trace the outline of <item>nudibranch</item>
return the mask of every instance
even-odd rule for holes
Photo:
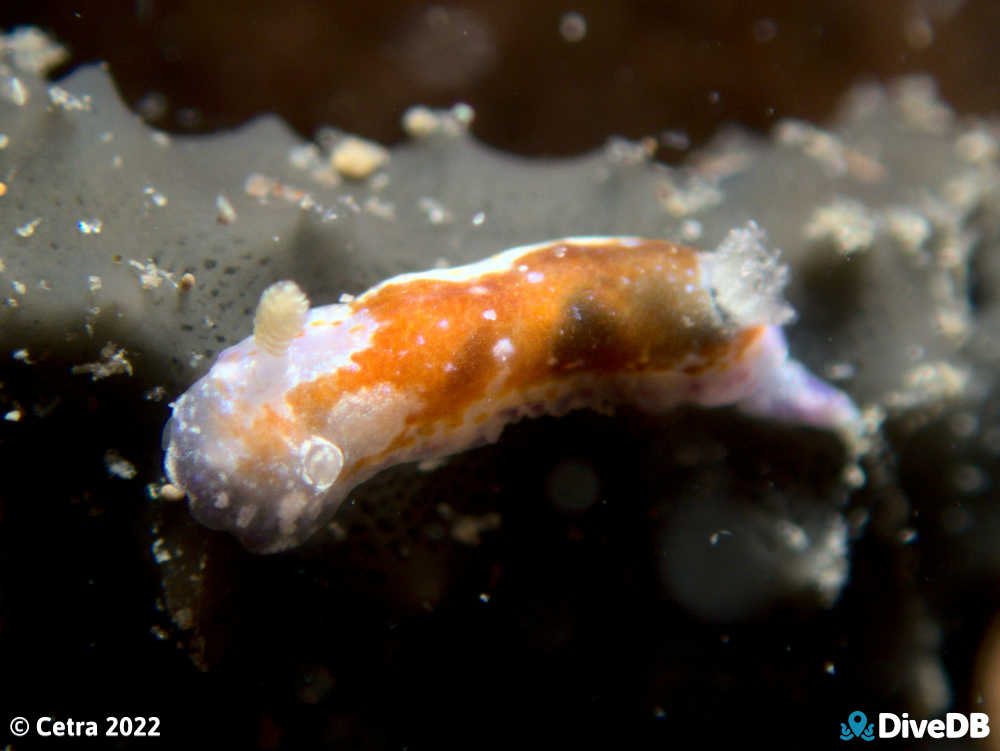
[[[525,416],[562,413],[583,407],[607,411],[619,403],[654,412],[679,404],[732,405],[756,415],[836,430],[859,424],[859,412],[848,396],[817,378],[789,355],[781,326],[793,315],[780,296],[787,271],[763,245],[763,233],[753,224],[732,232],[715,252],[702,252],[666,241],[625,237],[570,238],[510,249],[472,265],[396,276],[345,303],[308,309],[308,300],[294,282],[280,282],[263,293],[252,336],[221,353],[211,370],[176,401],[164,434],[166,475],[188,496],[192,514],[206,526],[230,530],[253,552],[276,552],[300,545],[331,518],[352,489],[385,468],[403,462],[441,457],[497,440],[504,426]]]

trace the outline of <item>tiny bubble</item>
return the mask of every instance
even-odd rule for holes
[[[582,41],[586,37],[587,31],[587,23],[585,17],[581,14],[577,12],[567,12],[560,17],[559,26],[559,33],[566,42],[575,43]]]

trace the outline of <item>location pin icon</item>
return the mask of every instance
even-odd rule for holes
[[[853,711],[848,718],[848,723],[855,737],[861,737],[867,723],[866,715],[860,711]]]

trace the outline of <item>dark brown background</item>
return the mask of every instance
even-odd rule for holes
[[[476,108],[475,135],[495,147],[523,154],[573,154],[595,148],[611,134],[637,137],[680,128],[697,144],[728,120],[765,130],[779,117],[794,116],[820,122],[828,118],[844,90],[860,78],[888,79],[905,72],[928,71],[939,81],[944,96],[962,112],[996,113],[1000,99],[1000,47],[994,43],[1000,23],[1000,4],[989,0],[846,0],[747,2],[708,0],[697,2],[501,2],[485,0],[437,4],[379,0],[358,3],[257,0],[111,2],[96,0],[37,2],[4,2],[0,24],[33,23],[47,29],[71,48],[72,60],[60,72],[82,61],[107,60],[126,101],[134,105],[151,93],[163,94],[156,125],[167,130],[211,130],[238,125],[260,112],[277,112],[306,137],[326,123],[389,143],[401,139],[400,114],[414,102],[442,106],[465,100]],[[560,16],[574,10],[587,18],[587,34],[581,42],[567,43],[559,33]],[[666,148],[660,157],[674,160],[678,154]]]

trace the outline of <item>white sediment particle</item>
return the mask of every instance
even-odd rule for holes
[[[237,220],[237,215],[229,200],[221,193],[217,195],[215,203],[216,209],[216,218],[218,223],[228,225],[232,224]]]
[[[156,538],[151,545],[151,552],[156,563],[161,564],[171,561],[172,557],[163,538]]]
[[[936,84],[933,78],[927,75],[915,75],[900,79],[894,90],[894,102],[908,124],[918,130],[935,135],[943,135],[951,125],[954,117],[953,110],[938,98]]]
[[[294,167],[301,170],[309,169],[315,166],[319,161],[319,149],[315,144],[309,143],[294,147],[288,152],[288,161]]]
[[[0,133],[0,150],[6,149],[10,142],[9,138],[5,133]]]
[[[173,502],[179,501],[184,499],[185,493],[183,489],[171,483],[165,483],[158,487],[157,494],[158,498],[166,501]]]
[[[102,220],[95,218],[89,219],[80,219],[78,222],[78,228],[81,233],[87,235],[96,234],[100,234],[103,225]]]
[[[9,101],[18,106],[24,106],[27,102],[29,98],[29,91],[18,77],[14,76],[8,76],[0,89],[0,94]]]
[[[423,138],[440,133],[450,137],[454,137],[466,132],[473,121],[475,116],[473,108],[466,103],[457,103],[452,108],[445,110],[436,110],[420,105],[414,106],[407,109],[402,118],[402,126],[409,136],[415,138]]]
[[[5,272],[6,268],[4,261],[0,258],[0,273],[1,273]]]
[[[340,184],[340,176],[327,159],[321,158],[319,147],[312,143],[308,143],[291,148],[288,153],[288,163],[298,170],[309,173],[309,177],[322,185],[331,188]]]
[[[184,631],[191,630],[195,624],[193,610],[189,607],[184,607],[176,610],[173,614],[172,619],[177,627]],[[200,570],[204,572],[206,565],[206,560],[203,556],[200,561]]]
[[[27,238],[33,235],[37,226],[43,220],[39,217],[37,217],[20,226],[15,229],[16,234],[23,238]]]
[[[453,215],[440,202],[433,198],[425,196],[418,199],[418,206],[421,211],[425,213],[430,223],[434,225],[439,225],[449,223],[453,221]]]
[[[709,544],[716,547],[723,537],[731,537],[735,534],[731,530],[725,529],[721,529],[710,534],[709,539]]]
[[[365,210],[374,216],[389,221],[395,221],[395,206],[392,202],[386,201],[376,196],[370,196],[365,202]]]
[[[450,530],[452,539],[466,545],[475,546],[480,544],[483,533],[497,529],[502,525],[502,515],[497,512],[489,512],[480,516],[464,515],[458,515],[451,519]],[[489,595],[480,595],[481,598],[485,596],[488,602]]]
[[[898,540],[905,545],[911,544],[917,541],[919,534],[917,530],[911,527],[901,528],[898,534]]]
[[[189,367],[196,368],[205,357],[204,353],[196,352],[192,352],[188,362]]]
[[[869,248],[874,242],[878,226],[878,219],[869,209],[859,202],[852,199],[839,197],[829,204],[815,209],[803,230],[805,238],[811,242],[829,242],[844,256]]]
[[[151,203],[155,206],[159,208],[166,206],[168,201],[167,197],[152,186],[146,186],[143,190],[144,195],[148,196]]]
[[[856,369],[853,364],[845,362],[834,362],[827,365],[824,369],[824,374],[829,380],[838,381],[843,381],[848,380],[854,377]]]
[[[686,219],[681,224],[680,228],[681,234],[684,240],[689,242],[698,240],[701,236],[703,231],[703,227],[700,221],[692,219]]]
[[[609,140],[605,150],[609,160],[614,164],[625,166],[636,166],[648,162],[655,153],[657,145],[656,139],[652,137],[642,138],[634,141],[613,135]]]
[[[105,144],[109,143],[113,140],[114,136],[111,131],[105,131],[99,134],[99,139],[101,143]]]
[[[717,187],[721,181],[747,170],[755,159],[754,153],[747,148],[740,148],[736,145],[732,145],[722,150],[701,153],[694,157],[693,162],[697,175],[703,180]]]
[[[903,249],[915,254],[921,251],[925,243],[931,236],[933,229],[930,221],[918,211],[907,207],[893,207],[886,210],[884,214],[885,222],[890,235]]]
[[[422,138],[440,130],[440,121],[438,116],[429,108],[419,105],[408,108],[404,113],[402,120],[402,125],[407,134],[415,138]]]
[[[475,112],[473,107],[467,103],[459,102],[452,106],[448,111],[451,118],[462,128],[466,129],[473,123],[475,116]]]
[[[472,225],[477,227],[481,226],[485,220],[485,213],[479,210],[473,217],[471,221]]]
[[[12,352],[12,358],[19,361],[29,365],[34,363],[30,358],[29,352],[26,348],[22,348],[16,350]]]
[[[27,289],[25,284],[19,281],[15,280],[11,280],[11,284],[15,293],[22,296],[26,294]]]
[[[109,449],[105,452],[104,459],[105,466],[109,474],[124,479],[133,479],[136,475],[136,467],[122,456],[116,449]]]
[[[60,64],[68,58],[68,51],[35,26],[23,26],[15,29],[9,34],[0,34],[0,51],[11,56],[14,67],[40,76]]]
[[[253,173],[246,178],[244,189],[246,193],[263,201],[270,196],[274,196],[290,203],[296,203],[300,208],[308,210],[317,206],[315,199],[306,191],[298,187],[281,183],[258,173]]]
[[[935,312],[934,321],[936,328],[945,336],[959,343],[963,342],[970,332],[971,324],[966,311],[942,307]]]
[[[359,214],[362,210],[353,196],[348,194],[339,197],[338,199],[341,203],[349,208],[353,212]]]
[[[4,420],[12,422],[19,422],[22,417],[22,413],[20,409],[15,409],[8,411],[4,416]]]
[[[259,173],[252,173],[246,179],[244,183],[244,191],[251,196],[263,200],[269,196],[275,183],[275,181]]]
[[[142,263],[133,259],[128,259],[127,264],[138,272],[142,288],[147,290],[157,288],[165,280],[169,282],[176,287],[178,283],[174,281],[172,273],[160,269],[152,259],[147,259],[146,263]]]
[[[49,87],[48,94],[50,101],[53,105],[61,108],[66,111],[90,111],[91,107],[91,98],[89,95],[77,96],[59,86],[54,85]]]
[[[493,321],[497,320],[497,315],[495,310],[491,309],[488,309],[482,312],[482,317],[487,320]]]
[[[143,393],[143,399],[152,402],[159,402],[166,396],[166,389],[162,386],[156,386]]]
[[[724,200],[724,194],[714,182],[694,173],[683,184],[678,180],[671,177],[660,181],[656,188],[656,196],[661,206],[671,215],[677,217],[684,217],[719,204]]]
[[[805,154],[822,165],[829,176],[838,176],[847,172],[847,163],[842,142],[830,132],[803,121],[789,119],[781,121],[775,128],[775,138],[779,144],[800,149]]]
[[[92,275],[88,275],[88,288],[91,293],[95,293],[102,288],[102,280],[100,276]]]
[[[885,177],[886,169],[878,160],[844,143],[832,133],[805,122],[794,120],[786,120],[778,124],[775,133],[775,139],[782,145],[800,149],[803,154],[819,163],[828,177],[837,177],[847,174],[854,178],[864,182],[876,182]]]
[[[905,373],[903,379],[903,389],[888,393],[884,401],[887,407],[900,409],[907,409],[954,398],[960,395],[965,389],[971,377],[968,371],[943,361],[919,364]]]
[[[355,301],[355,296],[349,293],[344,292],[338,297],[338,302],[342,304],[346,304]]]
[[[962,134],[956,139],[955,150],[958,156],[965,161],[975,164],[979,164],[995,160],[1000,152],[997,140],[984,126],[976,126]]]
[[[109,341],[105,344],[100,353],[102,360],[70,367],[72,374],[90,374],[92,382],[117,374],[124,374],[129,376],[133,375],[133,368],[126,356],[126,349],[117,347],[114,343]]]
[[[775,521],[775,531],[782,542],[788,547],[797,552],[803,552],[809,548],[810,542],[808,535],[802,527],[788,519],[779,519]]]
[[[435,458],[421,460],[417,464],[417,471],[424,473],[431,473],[436,471],[448,463],[450,457],[433,457]],[[442,507],[448,507],[448,504],[438,504],[437,509],[440,515]]]
[[[92,337],[94,332],[94,325],[98,316],[101,312],[101,308],[98,306],[92,306],[87,308],[86,313],[84,327],[88,335]]]
[[[151,140],[158,146],[165,148],[170,146],[171,142],[169,135],[161,131],[154,131],[151,136]]]
[[[353,136],[349,136],[342,139],[335,147],[331,155],[331,164],[340,174],[353,179],[361,179],[369,176],[389,160],[389,152],[377,143]]]

